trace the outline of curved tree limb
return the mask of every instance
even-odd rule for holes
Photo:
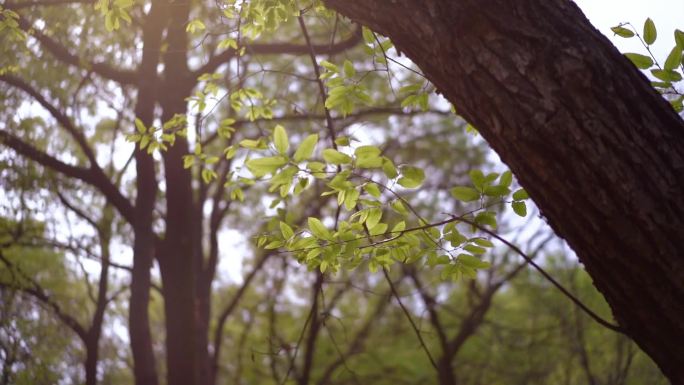
[[[58,41],[40,31],[33,28],[32,23],[22,17],[18,18],[19,27],[25,31],[32,30],[31,36],[40,42],[43,47],[57,59],[62,62],[79,68],[91,70],[95,73],[105,78],[119,83],[122,85],[134,85],[138,77],[137,71],[114,68],[108,64],[100,62],[95,62],[79,56],[70,52],[68,48]],[[11,4],[6,7],[12,9]]]

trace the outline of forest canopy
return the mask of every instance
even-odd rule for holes
[[[641,51],[619,54],[569,0],[555,0],[534,9],[534,0],[514,11],[496,1],[431,1],[419,8],[409,2],[257,0],[246,1],[14,0],[0,5],[0,384],[359,384],[659,384],[684,382],[681,317],[681,229],[673,219],[681,207],[681,126],[684,31],[659,31],[653,20],[615,24],[614,36],[639,42]],[[660,174],[636,181],[645,159],[651,160]],[[671,49],[662,57],[652,49],[656,39],[667,39]],[[450,18],[459,10],[472,18]],[[657,296],[656,310],[644,307]]]

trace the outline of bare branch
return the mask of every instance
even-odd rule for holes
[[[17,272],[22,275],[22,278],[29,282],[32,287],[25,287],[19,284],[12,284],[4,282],[0,282],[0,288],[7,289],[14,289],[25,293],[35,298],[52,310],[57,317],[68,327],[71,329],[85,342],[87,341],[88,335],[87,331],[77,320],[67,313],[65,313],[62,309],[44,290],[40,285],[20,270],[10,261],[5,256],[0,249],[0,260],[11,270]]]
[[[24,18],[20,17],[18,21],[20,28],[26,31],[32,30],[31,35],[37,40],[56,58],[62,62],[79,68],[91,70],[104,78],[115,81],[123,85],[132,85],[136,83],[138,76],[137,71],[117,69],[105,63],[91,61],[80,57],[70,52],[69,49],[56,40],[33,28],[31,23]],[[9,4],[7,8],[12,9]]]
[[[304,55],[309,54],[309,46],[305,45],[281,42],[283,43],[271,43],[267,44],[257,43],[245,45],[246,52],[253,55],[270,55],[284,54],[295,55]],[[362,40],[361,27],[357,26],[350,37],[335,44],[315,44],[311,46],[317,54],[336,54],[354,47]],[[213,57],[205,64],[194,71],[193,74],[196,77],[202,74],[214,72],[218,67],[236,57],[237,50],[231,48],[224,51]]]

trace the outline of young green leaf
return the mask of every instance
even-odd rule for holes
[[[525,217],[527,213],[526,205],[525,202],[521,201],[515,201],[511,203],[513,210],[518,216]]]
[[[673,70],[677,68],[682,62],[682,53],[684,49],[684,46],[676,45],[672,50],[668,56],[664,64],[664,68],[667,72],[667,70]]]
[[[512,172],[510,171],[505,171],[501,176],[499,182],[500,185],[503,186],[508,187],[511,185],[512,181]]]
[[[308,226],[312,234],[317,238],[326,240],[330,240],[331,236],[330,232],[323,224],[319,219],[313,217],[309,217],[307,221],[308,222]]]
[[[353,65],[351,61],[347,60],[345,60],[344,63],[344,71],[345,77],[350,78],[354,77],[356,73],[356,72]]]
[[[530,197],[529,196],[525,190],[521,188],[513,193],[512,198],[517,201],[522,200],[528,199]]]
[[[419,168],[410,166],[403,166],[401,170],[402,177],[398,180],[398,184],[406,188],[415,188],[420,186],[425,179],[425,175],[423,170]]]
[[[499,197],[507,195],[510,191],[508,187],[503,185],[495,185],[493,186],[486,186],[484,190],[484,194],[488,196],[495,197]]]
[[[295,162],[300,162],[309,159],[312,155],[314,151],[316,145],[318,141],[318,134],[313,134],[306,137],[302,142],[299,147],[296,151],[293,157]]]
[[[480,199],[480,192],[473,188],[469,187],[462,186],[458,186],[451,189],[451,195],[455,198],[461,201],[466,202],[475,201]]]
[[[285,155],[289,147],[289,140],[286,132],[283,126],[277,125],[274,129],[273,139],[276,149],[280,154]]]
[[[377,185],[374,183],[369,183],[371,182],[364,184],[364,190],[370,195],[376,198],[380,198],[381,194],[381,192]]]
[[[624,54],[638,69],[648,69],[654,64],[652,59],[648,56],[635,53],[626,53]]]
[[[352,159],[351,157],[334,149],[324,149],[323,152],[323,158],[329,163],[337,165],[351,163]]]
[[[472,255],[468,254],[458,254],[458,261],[464,265],[473,269],[481,269],[488,268],[492,265],[490,263],[483,261],[476,257]]]
[[[281,221],[280,224],[280,229],[284,239],[288,240],[294,236],[294,232],[292,228],[286,223]]]
[[[469,174],[471,181],[476,188],[477,190],[482,191],[484,186],[485,181],[485,177],[482,171],[477,169],[474,169],[469,172]]]
[[[382,217],[382,210],[379,208],[370,208],[368,216],[365,222],[366,226],[370,229],[370,228],[374,228],[380,221]]]
[[[256,176],[261,176],[275,172],[279,168],[287,164],[287,158],[280,156],[275,157],[266,157],[262,158],[252,159],[246,162],[247,168]]]
[[[383,159],[382,168],[384,173],[387,177],[389,179],[393,179],[397,177],[398,173],[394,164],[389,158],[383,157]]]
[[[656,27],[652,19],[651,18],[647,18],[644,24],[643,30],[643,34],[644,42],[649,45],[653,44],[656,40],[657,36],[657,32]]]
[[[142,121],[138,118],[136,118],[135,121],[135,125],[137,130],[140,134],[144,134],[147,130],[145,126]]]
[[[663,81],[668,82],[676,82],[682,80],[682,76],[679,72],[672,70],[668,70],[653,69],[651,72],[653,76]]]
[[[612,27],[611,30],[617,35],[625,38],[629,38],[635,36],[634,32],[628,29],[621,26],[615,26],[617,27]]]
[[[674,32],[674,36],[676,44],[677,45],[684,48],[684,31],[682,31],[678,29],[677,28]]]

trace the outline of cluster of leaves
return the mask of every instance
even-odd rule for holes
[[[458,200],[468,201],[479,200],[481,205],[466,216],[452,217],[438,223],[429,223],[422,219],[401,194],[401,190],[419,188],[426,177],[422,169],[408,165],[396,166],[377,146],[364,145],[353,148],[348,137],[338,137],[333,148],[321,149],[319,158],[315,157],[319,137],[315,133],[303,139],[297,149],[291,155],[289,138],[283,126],[276,126],[271,137],[242,141],[241,145],[263,156],[246,160],[245,165],[256,179],[265,178],[270,184],[269,192],[278,192],[277,204],[300,194],[316,180],[328,188],[320,196],[335,196],[340,211],[347,214],[333,218],[308,217],[305,226],[297,226],[295,221],[280,210],[270,223],[269,231],[257,237],[257,246],[269,249],[278,249],[292,254],[301,262],[313,269],[336,272],[342,269],[353,269],[365,262],[371,272],[390,267],[396,262],[411,263],[422,260],[431,267],[440,267],[442,279],[458,279],[463,276],[474,277],[478,270],[490,266],[481,258],[493,244],[488,238],[476,234],[479,228],[497,228],[496,212],[486,209],[492,205],[485,197],[501,202],[511,193],[512,173],[484,175],[481,171],[471,173],[474,187],[456,187],[453,191]],[[513,199],[516,206],[523,205],[515,211],[523,215],[525,190],[517,190]]]
[[[108,31],[113,31],[120,28],[120,21],[123,20],[130,24],[131,24],[132,20],[129,13],[130,8],[134,5],[134,0],[98,0],[94,6],[95,10],[99,10],[105,18],[105,26]]]
[[[634,65],[641,69],[650,71],[650,73],[656,80],[652,82],[652,85],[663,94],[674,95],[669,100],[672,105],[677,112],[681,112],[684,108],[684,94],[678,91],[675,84],[683,80],[684,68],[684,31],[677,29],[674,32],[674,36],[675,44],[662,65],[658,61],[653,54],[650,48],[655,42],[658,36],[657,30],[655,24],[652,19],[648,18],[643,25],[643,32],[641,35],[634,26],[629,23],[621,24],[610,29],[616,34],[624,38],[638,38],[647,52],[647,55],[636,53],[625,53],[625,56],[631,60]]]
[[[187,117],[184,115],[177,115],[163,124],[161,128],[151,126],[146,128],[142,121],[136,118],[134,122],[136,128],[136,132],[126,136],[127,141],[138,143],[141,150],[146,149],[148,154],[152,154],[157,150],[167,151],[168,146],[173,146],[177,135],[183,137],[187,137]]]
[[[26,33],[20,28],[18,23],[19,15],[15,12],[9,9],[5,9],[0,4],[0,34],[7,34],[11,38],[21,41],[24,41],[26,38]]]
[[[336,65],[328,61],[322,61],[321,64],[326,70],[321,76],[329,90],[328,96],[325,102],[325,107],[330,110],[335,110],[345,116],[353,112],[356,105],[372,105],[372,100],[366,88],[357,77],[357,73],[352,62],[345,59],[342,70]]]

